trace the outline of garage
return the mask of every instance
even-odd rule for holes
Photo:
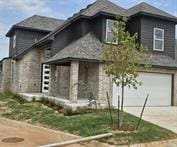
[[[125,91],[124,106],[141,106],[143,105],[147,94],[149,94],[149,98],[147,104],[147,106],[171,106],[172,94],[172,75],[170,74],[151,73],[140,72],[137,80],[143,84],[140,87],[139,85],[137,90],[130,88],[132,89],[125,87]],[[116,86],[117,85],[113,83],[113,95],[112,102],[113,106],[117,107],[117,103],[118,95],[122,96],[121,95],[121,88]]]

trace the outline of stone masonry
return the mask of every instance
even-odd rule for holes
[[[2,63],[2,90],[3,92],[10,91],[11,76],[11,61],[13,60],[9,59],[4,59]]]
[[[73,61],[72,63],[71,61],[70,74],[70,92],[69,97],[70,101],[75,102],[77,101],[78,97],[78,84],[79,70],[79,62],[77,61]]]
[[[2,79],[2,91],[10,91],[16,93],[29,93],[34,92],[32,93],[40,92],[41,88],[41,50],[35,49],[36,50],[32,50],[21,59],[19,60],[5,59],[3,60]]]
[[[2,64],[0,62],[0,92],[2,89]]]
[[[104,70],[105,66],[105,64],[100,63],[99,66],[99,74],[98,83],[99,81],[98,88],[98,99],[104,102],[108,101],[105,99],[107,98],[106,91],[107,93],[108,91],[110,98],[112,94],[111,87],[112,87],[111,84],[111,78],[109,78],[106,74]]]

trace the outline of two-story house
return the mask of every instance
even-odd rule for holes
[[[117,15],[126,17],[128,18],[127,29],[130,33],[138,33],[138,42],[148,47],[152,54],[152,58],[150,62],[153,67],[147,71],[139,71],[139,79],[143,84],[136,90],[125,88],[125,105],[130,106],[135,106],[142,105],[148,92],[149,96],[148,106],[164,106],[177,105],[177,68],[175,44],[175,26],[177,23],[177,18],[165,12],[146,3],[141,3],[129,9],[125,9],[107,0],[98,0],[76,14],[64,21],[45,17],[33,16],[13,26],[7,34],[10,39],[9,58],[2,60],[2,89],[20,93],[45,93],[57,97],[61,97],[75,103],[80,99],[87,99],[87,91],[81,83],[81,81],[88,84],[93,92],[95,97],[104,103],[106,100],[106,92],[109,92],[112,98],[112,105],[117,106],[117,96],[120,95],[120,90],[104,72],[105,65],[101,60],[101,56],[103,49],[103,45],[111,42],[113,35],[113,24]]]

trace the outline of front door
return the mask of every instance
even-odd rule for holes
[[[43,70],[42,75],[43,73],[42,78],[42,92],[44,93],[48,93],[49,92],[49,88],[50,76],[50,66],[45,64],[43,64]]]

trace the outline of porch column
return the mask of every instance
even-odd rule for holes
[[[101,63],[99,65],[98,81],[98,99],[104,103],[107,103],[107,97],[106,92],[108,92],[110,97],[112,96],[111,87],[111,78],[110,78],[106,75],[105,70],[104,71],[105,65]]]
[[[173,100],[173,105],[176,106],[177,106],[177,72],[174,73],[173,86],[173,97],[174,95]]]
[[[79,62],[77,61],[73,61],[71,62],[70,73],[70,87],[69,100],[73,102],[77,102],[78,94],[78,81],[79,67]]]

